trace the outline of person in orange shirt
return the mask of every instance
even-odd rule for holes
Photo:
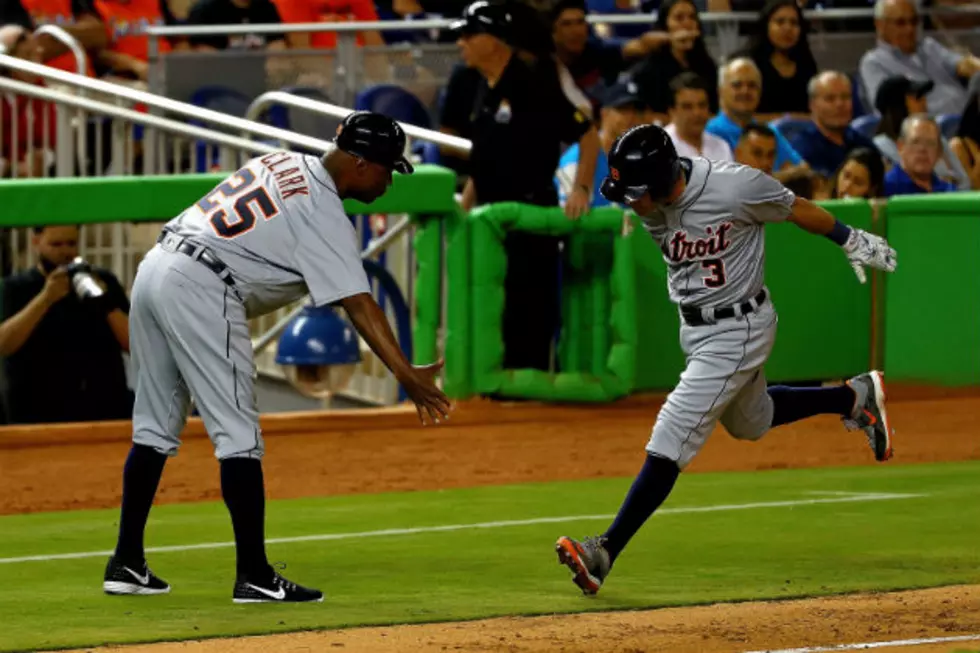
[[[93,76],[92,57],[108,43],[102,21],[88,0],[3,0],[0,12],[0,24],[16,24],[31,32],[43,25],[54,24],[64,28],[85,49],[88,56],[87,74]],[[46,65],[69,72],[78,72],[78,66],[74,56],[64,44],[48,35],[28,36],[32,46],[39,50],[41,61]]]
[[[0,177],[10,173],[20,177],[33,177],[44,176],[56,139],[56,117],[54,105],[41,100],[22,95],[11,95],[3,94],[0,98]],[[0,28],[0,48],[12,56],[40,64],[41,51],[23,26],[17,25],[6,25]],[[31,74],[10,70],[3,73],[18,81],[44,86],[43,80]]]
[[[146,81],[148,74],[148,55],[149,39],[145,29],[151,25],[175,24],[176,20],[165,0],[94,0],[94,7],[104,21],[109,41],[108,47],[100,53],[99,64],[106,69],[106,74]],[[168,39],[158,39],[160,54],[173,50]]]
[[[372,0],[274,0],[284,23],[353,22],[366,22],[379,20]],[[336,47],[336,34],[332,32],[316,32],[314,33],[287,33],[287,40],[290,47],[297,49],[331,49]],[[357,33],[357,45],[379,46],[385,44],[380,32],[372,30]]]

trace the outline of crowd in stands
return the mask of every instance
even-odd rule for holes
[[[606,155],[614,140],[630,127],[651,121],[664,125],[682,156],[736,161],[770,173],[800,195],[811,198],[873,197],[980,189],[980,58],[921,36],[922,9],[909,0],[825,0],[819,7],[873,7],[877,43],[851,71],[820,70],[809,44],[809,25],[803,11],[818,3],[792,0],[513,0],[466,4],[445,0],[0,0],[0,50],[20,58],[74,72],[77,64],[63,43],[33,30],[49,22],[64,27],[90,55],[87,74],[139,84],[148,76],[148,24],[209,25],[404,20],[436,16],[457,19],[451,28],[439,31],[363,31],[356,41],[365,46],[419,39],[458,44],[461,60],[448,81],[434,121],[441,130],[474,140],[470,160],[455,159],[443,151],[442,162],[464,173],[463,202],[466,208],[505,200],[563,207],[571,219],[607,202],[597,190],[609,170]],[[43,261],[65,261],[77,248],[78,233],[47,229],[34,234],[39,266],[5,280],[4,286],[21,289],[4,295],[0,342],[9,388],[30,371],[59,364],[36,343],[41,336],[65,344],[59,330],[67,319],[88,321],[93,352],[113,361],[127,345],[116,332],[127,309],[124,293],[98,314],[76,315],[66,308],[72,297]],[[504,318],[507,366],[548,368],[548,345],[560,316],[557,306],[540,299],[555,296],[557,248],[552,239],[512,235],[506,242],[511,261]],[[37,176],[50,162],[25,147],[28,142],[52,144],[55,134],[43,131],[56,121],[14,121],[10,103],[28,103],[24,98],[3,96],[0,175],[8,175],[13,161],[20,176]],[[231,36],[207,35],[161,41],[161,51],[247,49],[334,49],[337,41],[333,33],[284,33]],[[706,48],[703,11],[758,11],[744,50],[718,62]],[[639,13],[656,11],[656,19],[647,25],[592,26],[585,19],[592,13]],[[114,414],[130,399],[119,390],[115,366],[101,366],[113,372],[113,397],[103,412],[78,413],[65,419]],[[64,377],[72,387],[107,381]],[[2,73],[29,83],[43,83],[18,71]],[[872,113],[855,121],[856,102]],[[102,278],[112,289],[119,285],[107,272]],[[52,108],[38,102],[35,116]]]

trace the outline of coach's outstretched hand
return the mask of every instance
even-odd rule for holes
[[[449,398],[435,385],[435,380],[444,365],[444,361],[440,360],[435,363],[423,366],[412,366],[412,372],[409,377],[400,381],[406,392],[415,404],[417,409],[420,421],[424,424],[426,423],[426,414],[433,423],[437,423],[448,418],[452,408]]]
[[[897,253],[887,242],[884,238],[853,227],[849,236],[843,247],[860,283],[866,283],[865,265],[892,273],[897,266]]]
[[[418,411],[420,422],[426,424],[426,415],[434,423],[447,419],[452,408],[449,399],[435,384],[435,379],[445,363],[441,360],[430,365],[413,366],[406,358],[391,329],[386,316],[369,293],[360,293],[340,300],[341,304],[348,314],[354,326],[371,348],[392,372],[415,404]]]

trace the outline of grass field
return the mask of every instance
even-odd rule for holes
[[[592,598],[581,597],[551,549],[558,534],[589,535],[606,526],[632,479],[536,484],[448,491],[369,495],[270,502],[267,531],[270,539],[286,539],[269,545],[269,559],[287,561],[286,577],[326,590],[324,604],[296,606],[237,606],[230,603],[234,564],[230,525],[222,503],[156,506],[148,528],[148,546],[172,548],[148,554],[152,568],[174,586],[173,594],[161,597],[104,597],[101,592],[101,572],[115,537],[116,511],[84,511],[0,517],[0,651],[275,632],[360,625],[468,619],[499,615],[622,609],[980,582],[980,462],[691,475],[683,478],[667,505],[643,530],[620,559],[603,592]],[[78,553],[72,558],[23,560]]]

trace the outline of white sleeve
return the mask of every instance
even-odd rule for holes
[[[370,286],[363,265],[355,231],[350,220],[342,210],[342,204],[337,200],[326,205],[323,210],[317,211],[314,204],[309,203],[307,215],[299,215],[294,225],[296,262],[316,306],[326,305],[357,294],[370,292]]]

